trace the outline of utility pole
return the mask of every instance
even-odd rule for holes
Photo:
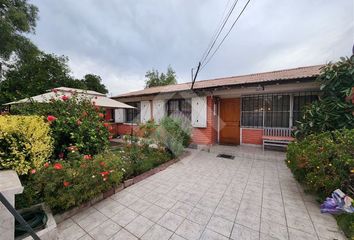
[[[196,80],[198,74],[201,66],[201,62],[199,62],[197,69],[192,82],[191,90],[193,90],[193,87]]]

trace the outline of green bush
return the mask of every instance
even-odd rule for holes
[[[289,145],[287,153],[287,164],[292,171],[296,179],[300,182],[304,183],[308,190],[317,193],[320,198],[323,199],[331,194],[335,189],[339,188],[348,193],[348,188],[352,183],[351,174],[354,170],[354,150],[353,146],[354,140],[354,129],[349,130],[345,129],[331,132],[326,132],[307,136],[301,141],[296,141],[290,144]]]
[[[182,120],[169,117],[164,117],[161,121],[159,126],[156,131],[156,138],[158,142],[166,147],[174,156],[178,156],[184,151],[184,147],[188,146],[190,142],[191,138],[191,127],[187,124],[182,122]]]
[[[20,175],[26,174],[32,169],[42,168],[44,162],[51,156],[53,148],[53,141],[50,135],[50,129],[49,124],[44,121],[44,119],[38,116],[0,116],[0,169],[13,169]]]
[[[304,112],[303,117],[297,124],[297,128],[294,133],[297,138],[300,139],[308,135],[326,131],[331,131],[344,128],[353,129],[354,127],[354,106],[352,102],[347,99],[352,93],[352,89],[354,86],[354,55],[349,58],[343,58],[334,64],[330,63],[321,69],[321,73],[317,80],[320,82],[323,94],[318,101],[316,101],[306,108]]]
[[[92,157],[88,155],[83,156],[76,153],[69,154],[70,161],[59,161],[51,163],[46,163],[43,168],[30,175],[25,184],[24,193],[16,198],[16,203],[17,207],[23,207],[44,201],[55,212],[61,212],[86,202],[95,197],[100,193],[104,192],[121,183],[123,175],[123,163],[117,155],[110,152],[106,152]]]
[[[105,150],[109,144],[109,132],[104,123],[104,115],[99,107],[92,105],[89,99],[85,99],[74,94],[71,97],[51,99],[51,103],[36,103],[36,102],[25,104],[18,107],[13,111],[22,114],[30,115],[34,114],[44,116],[50,123],[51,130],[54,141],[54,159],[59,158],[65,158],[73,146],[77,150],[81,153],[95,155]]]

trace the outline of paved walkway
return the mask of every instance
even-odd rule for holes
[[[192,240],[196,239],[211,240],[286,239],[312,240],[317,239],[345,239],[339,232],[335,221],[332,216],[321,214],[318,205],[311,197],[304,195],[283,161],[284,153],[267,151],[263,153],[260,149],[243,147],[227,147],[217,146],[209,152],[201,152],[193,151],[192,155],[173,165],[167,169],[100,202],[94,206],[74,216],[59,225],[60,239],[97,239],[130,240],[136,239],[151,240]],[[236,155],[234,160],[215,157],[219,152]]]

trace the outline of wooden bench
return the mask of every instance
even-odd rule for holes
[[[289,128],[264,128],[263,133],[262,139],[263,141],[263,151],[265,147],[266,146],[270,146],[283,147],[287,148],[288,144],[295,139],[291,136],[291,129]]]

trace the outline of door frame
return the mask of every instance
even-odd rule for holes
[[[222,99],[240,99],[239,104],[240,113],[239,115],[240,117],[239,122],[240,120],[239,130],[240,134],[239,135],[239,140],[240,144],[238,145],[242,145],[242,125],[241,127],[242,111],[241,109],[242,105],[242,97],[240,96],[236,97],[231,97],[219,98],[217,106],[218,107],[217,118],[218,123],[217,124],[217,143],[220,144],[220,130],[221,132],[220,124],[221,120],[222,120],[220,115],[221,103]],[[237,144],[236,146],[238,146]]]

